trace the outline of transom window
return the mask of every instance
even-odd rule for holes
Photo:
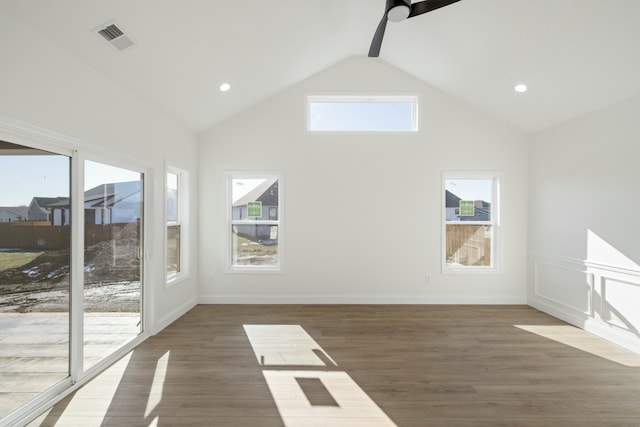
[[[313,132],[416,132],[418,128],[418,97],[413,95],[392,96],[388,95],[343,95],[339,96],[307,96],[307,130]]]

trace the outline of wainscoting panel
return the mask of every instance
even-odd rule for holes
[[[589,315],[593,314],[592,294],[593,292],[593,274],[587,272],[584,265],[575,263],[563,262],[556,260],[535,259],[534,264],[534,289],[537,296],[548,300],[575,312]]]
[[[530,254],[529,263],[528,304],[538,309],[602,337],[635,351],[640,352],[640,269],[632,269],[590,262],[571,258]]]
[[[639,335],[640,323],[640,278],[629,275],[621,277],[618,273],[617,277],[601,276],[602,299],[603,303],[602,317],[604,321],[613,326],[618,327]]]

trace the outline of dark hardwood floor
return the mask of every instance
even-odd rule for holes
[[[149,339],[101,375],[36,419],[31,426],[249,426],[253,427],[312,426],[396,426],[400,427],[435,426],[640,426],[640,356],[623,349],[526,306],[324,305],[199,305],[156,336]]]

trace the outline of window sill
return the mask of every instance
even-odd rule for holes
[[[165,289],[167,289],[177,285],[191,278],[190,274],[186,273],[179,273],[168,277],[165,283]]]
[[[498,274],[502,273],[502,269],[495,267],[480,268],[476,267],[471,267],[467,268],[443,268],[443,274],[455,274],[453,275],[460,274]]]
[[[224,272],[226,274],[283,274],[283,270],[281,267],[277,268],[266,268],[236,267],[227,267]]]

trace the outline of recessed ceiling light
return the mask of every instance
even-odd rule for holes
[[[229,91],[231,87],[230,84],[226,83],[222,83],[224,84],[221,84],[219,89],[221,92],[225,92]]]
[[[519,84],[515,86],[514,89],[516,92],[523,93],[527,91],[528,89],[526,85],[524,84]]]

